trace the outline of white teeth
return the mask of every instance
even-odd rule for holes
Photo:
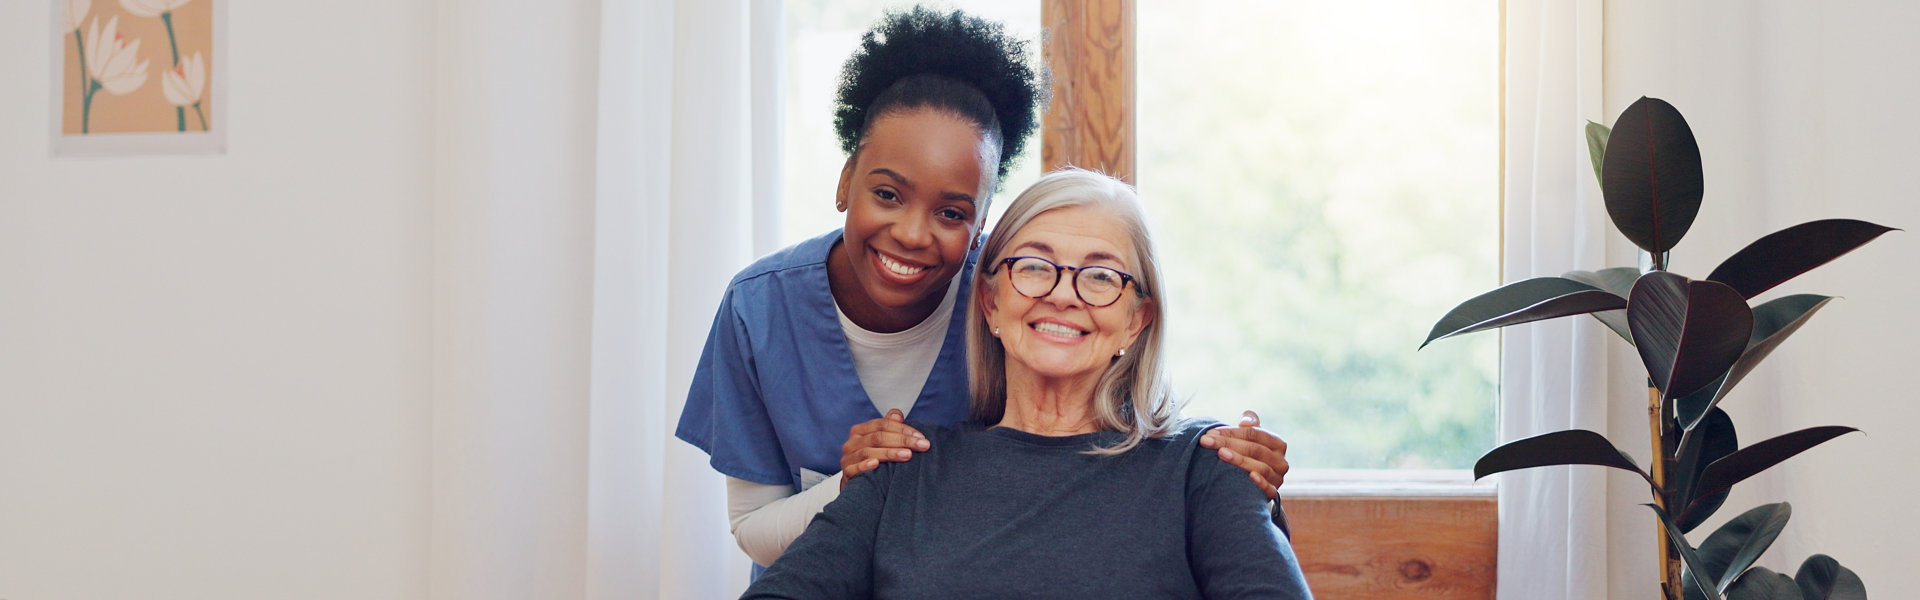
[[[879,258],[882,265],[890,271],[903,276],[917,274],[931,267],[912,267],[892,260],[883,254],[875,253]]]
[[[1039,323],[1033,326],[1035,330],[1041,333],[1067,337],[1078,337],[1085,334],[1080,331],[1060,324],[1047,322],[1049,323]]]

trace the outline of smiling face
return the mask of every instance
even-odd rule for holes
[[[1142,298],[1130,284],[1116,303],[1102,307],[1091,307],[1079,298],[1072,286],[1072,272],[1063,271],[1058,283],[1042,297],[1034,298],[1020,294],[1010,282],[1007,267],[999,266],[986,289],[977,291],[988,325],[999,330],[998,336],[1006,350],[1006,365],[1010,388],[1019,377],[1037,377],[1043,380],[1097,380],[1120,350],[1130,346],[1150,320],[1144,304],[1152,300]],[[1037,215],[1012,237],[996,259],[1017,256],[1039,256],[1068,267],[1103,266],[1134,273],[1138,267],[1126,225],[1118,216],[1098,206],[1069,206]]]
[[[843,170],[836,198],[847,214],[842,241],[829,258],[829,275],[836,301],[851,320],[865,328],[878,331],[899,331],[920,322],[939,305],[949,284],[963,267],[991,186],[994,147],[985,140],[977,126],[948,112],[920,109],[891,113],[872,123],[859,148]]]

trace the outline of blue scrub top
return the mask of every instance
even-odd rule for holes
[[[797,493],[804,488],[802,469],[829,476],[840,471],[841,448],[853,426],[882,416],[860,383],[834,304],[827,276],[827,255],[843,234],[837,230],[760,258],[733,278],[722,300],[693,379],[675,436],[709,453],[711,466],[724,475],[763,484],[791,484]],[[970,252],[960,273],[959,295],[939,355],[912,409],[914,421],[949,426],[967,418],[969,399],[964,347],[965,308],[978,251]]]

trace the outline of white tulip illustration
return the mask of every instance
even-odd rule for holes
[[[165,95],[170,102],[177,106],[190,106],[199,102],[204,89],[205,79],[204,63],[201,54],[196,53],[174,69],[163,72],[162,82]]]
[[[89,29],[89,36],[92,40],[87,65],[91,77],[105,90],[116,95],[124,95],[137,89],[147,80],[149,61],[136,62],[141,41],[136,39],[129,42],[122,40],[117,31],[117,16],[110,19],[104,32],[99,32],[97,17]]]
[[[141,87],[148,77],[149,61],[139,60],[138,53],[141,40],[123,41],[117,31],[117,17],[112,17],[102,33],[97,18],[93,19],[86,36],[89,41],[86,45],[85,65],[89,73],[90,83],[84,96],[82,134],[89,131],[91,102],[99,90],[104,90],[116,95],[125,95]]]
[[[161,18],[167,30],[173,68],[177,71],[183,64],[179,49],[179,43],[173,25],[173,11],[189,3],[192,0],[120,0],[121,6],[130,13],[143,17],[157,17]],[[177,131],[186,131],[186,122],[184,114],[184,106],[176,106]]]
[[[84,23],[91,6],[91,0],[66,0],[64,3],[66,11],[66,31],[77,32]]]
[[[203,56],[197,52],[173,69],[162,73],[162,84],[164,93],[169,102],[183,109],[189,106],[194,108],[204,131],[208,128],[204,113],[200,107],[207,78]]]
[[[121,0],[120,4],[125,10],[138,16],[147,17],[156,17],[174,10],[190,2],[192,0]]]

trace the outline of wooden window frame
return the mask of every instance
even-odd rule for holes
[[[1464,483],[1460,472],[1366,476],[1347,472],[1297,473],[1281,490],[1293,532],[1292,542],[1315,596],[1324,600],[1347,598],[1493,599],[1498,535],[1497,501],[1492,486]],[[1043,55],[1053,78],[1053,96],[1042,121],[1042,169],[1048,171],[1069,165],[1098,170],[1136,184],[1136,0],[1042,0]]]

